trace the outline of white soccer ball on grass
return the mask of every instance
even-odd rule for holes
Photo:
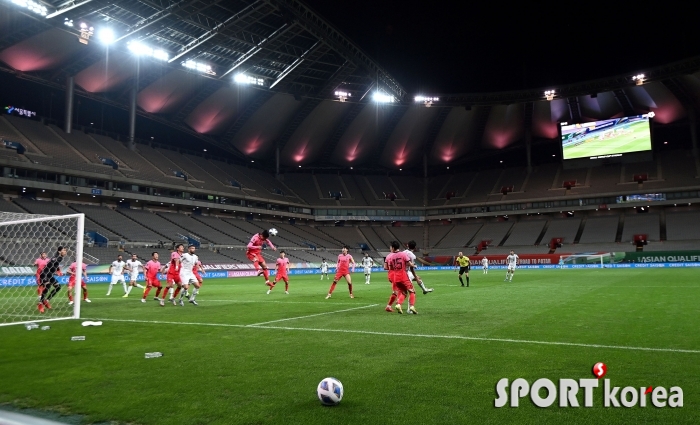
[[[322,380],[317,387],[317,395],[322,404],[328,406],[334,406],[339,404],[343,397],[344,392],[342,383],[334,377],[329,377]]]

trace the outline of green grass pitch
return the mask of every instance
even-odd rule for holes
[[[0,327],[0,404],[81,415],[84,422],[155,424],[452,424],[478,422],[483,424],[670,423],[700,424],[700,331],[700,287],[696,270],[518,270],[512,283],[503,282],[504,272],[494,269],[486,276],[478,269],[471,271],[471,288],[460,287],[455,272],[423,272],[423,278],[436,292],[417,296],[418,316],[383,311],[390,292],[384,273],[373,273],[372,285],[365,285],[361,273],[355,273],[355,299],[349,299],[345,283],[339,284],[331,300],[324,299],[330,281],[319,281],[319,275],[293,276],[288,296],[279,284],[269,296],[260,278],[206,281],[197,306],[160,308],[155,301],[140,304],[138,295],[123,300],[119,288],[107,299],[105,285],[90,285],[92,304],[83,306],[84,317],[104,320],[103,327],[83,327],[75,320],[52,322],[50,331],[28,331],[22,326]],[[682,386],[684,408],[602,408],[602,388],[595,391],[595,408],[537,408],[525,397],[518,408],[494,408],[495,386],[500,378],[535,380],[539,378],[592,378],[591,366],[600,361],[606,363],[613,386]],[[336,376],[345,386],[345,396],[339,407],[322,407],[316,397],[316,385],[326,376]],[[163,351],[163,358],[144,359],[144,352]],[[73,335],[86,335],[86,341],[70,341]]]
[[[597,138],[591,138],[580,144],[575,146],[568,146],[563,148],[563,159],[588,158],[594,156],[628,153],[649,150],[651,149],[651,143],[649,133],[649,127],[647,121],[639,121],[628,126],[630,132],[610,139],[599,140]]]

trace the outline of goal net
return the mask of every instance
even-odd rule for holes
[[[69,268],[73,262],[77,262],[75,282],[82,282],[84,214],[53,216],[0,212],[0,326],[12,324],[57,320],[80,317],[81,284],[74,285],[73,296],[74,303],[69,305],[68,292]],[[46,254],[47,265],[42,272],[38,273],[37,260],[42,256],[42,252]],[[58,250],[61,246],[66,250],[63,257]]]
[[[583,254],[565,255],[560,257],[560,264],[567,265],[596,265],[603,268],[611,264],[613,260],[613,255],[610,253],[604,253],[600,254]]]

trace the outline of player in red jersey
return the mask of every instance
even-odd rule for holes
[[[392,241],[390,247],[391,253],[385,258],[384,269],[388,271],[389,280],[392,282],[393,291],[388,303],[386,310],[391,312],[391,304],[396,301],[395,307],[399,315],[403,313],[401,305],[408,293],[409,299],[409,311],[414,314],[418,314],[415,308],[415,291],[406,271],[410,267],[414,267],[410,257],[404,252],[399,252],[400,244],[396,241]]]
[[[147,286],[145,288],[141,302],[145,304],[147,296],[150,293],[152,286],[157,288],[154,300],[159,301],[161,306],[164,306],[165,291],[164,289],[163,299],[159,298],[161,291],[163,288],[158,278],[158,274],[161,270],[162,266],[159,260],[159,256],[158,252],[152,252],[152,258],[144,267]]]
[[[67,274],[69,275],[68,290],[69,305],[74,305],[73,296],[73,290],[76,282],[77,270],[77,262],[73,262],[68,269]],[[81,283],[83,298],[85,302],[89,303],[91,302],[88,298],[88,293],[86,281],[87,277],[87,264],[83,262],[82,267],[82,276]]]
[[[42,292],[41,281],[40,276],[43,269],[50,260],[47,256],[47,252],[41,252],[40,257],[36,259],[34,264],[37,268],[36,275],[36,279],[38,287],[37,292],[40,296]]]
[[[354,271],[355,262],[352,256],[348,252],[348,248],[343,246],[342,252],[338,257],[336,274],[333,282],[325,299],[330,299],[335,288],[337,283],[341,277],[344,277],[348,285],[350,296],[350,298],[354,298],[351,277],[349,268],[351,263]]]
[[[267,244],[275,252],[276,248],[269,239],[269,230],[264,230],[261,232],[253,235],[247,246],[246,257],[252,261],[255,268],[258,272],[258,276],[262,274],[264,276],[266,285],[270,286],[269,274],[264,257],[262,255],[262,245]]]
[[[166,280],[167,281],[165,291],[159,305],[164,306],[165,298],[165,292],[170,294],[169,302],[170,300],[173,304],[177,306],[175,298],[179,295],[182,285],[180,277],[180,262],[181,256],[184,251],[184,244],[178,244],[175,251],[171,253],[170,261],[168,265]],[[176,284],[177,286],[173,294],[173,288]]]
[[[267,292],[267,294],[270,294],[272,289],[273,289],[278,281],[284,280],[285,284],[285,294],[289,294],[288,290],[289,286],[289,280],[288,276],[289,266],[289,260],[286,256],[285,251],[280,251],[280,257],[276,261],[276,275],[274,283],[267,285],[271,288]]]

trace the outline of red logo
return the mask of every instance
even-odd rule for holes
[[[602,378],[606,375],[607,371],[607,367],[604,363],[600,362],[598,362],[593,366],[592,371],[593,375],[598,379]]]

